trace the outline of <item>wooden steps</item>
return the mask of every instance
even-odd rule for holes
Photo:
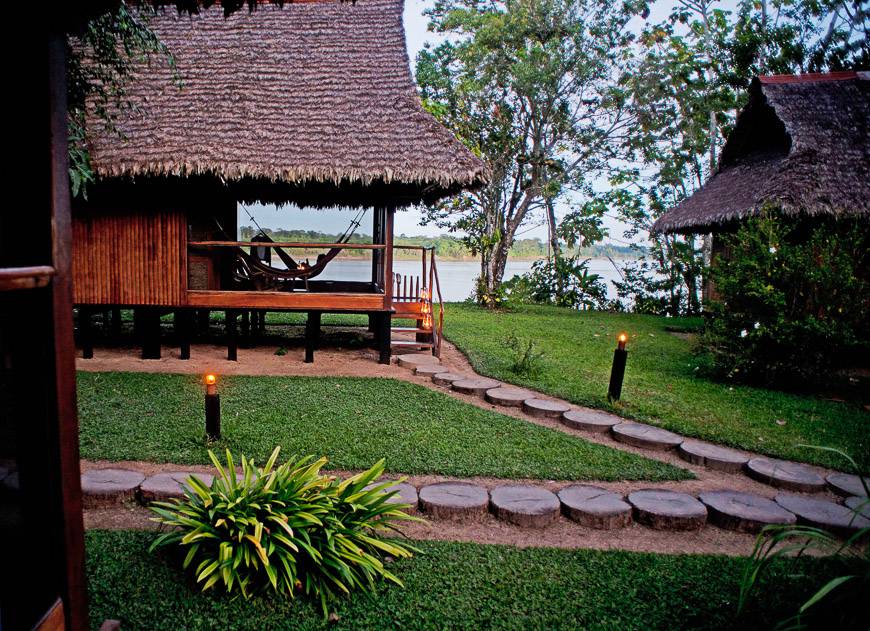
[[[432,338],[433,330],[415,326],[393,326],[391,330],[391,347],[395,350],[400,349],[405,350],[409,349],[430,350],[435,347]],[[415,301],[397,302],[393,304],[393,310],[392,318],[397,319],[409,319],[419,321],[423,320],[423,300]]]

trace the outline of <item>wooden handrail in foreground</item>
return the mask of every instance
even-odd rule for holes
[[[380,244],[360,244],[338,243],[314,243],[292,242],[266,242],[262,241],[258,242],[230,241],[190,241],[187,245],[197,247],[247,247],[251,246],[262,247],[298,248],[349,249],[384,250],[387,246]]]
[[[32,266],[30,267],[0,268],[0,291],[7,291],[39,288],[47,286],[55,274],[55,269],[51,266]]]

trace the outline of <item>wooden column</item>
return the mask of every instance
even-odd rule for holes
[[[174,313],[174,325],[176,336],[180,350],[180,359],[185,360],[190,360],[191,312],[185,309],[183,310],[176,310]]]
[[[238,340],[237,329],[237,322],[238,312],[235,310],[227,310],[225,313],[225,324],[227,340],[227,359],[230,361],[237,361]]]
[[[307,316],[305,336],[305,363],[313,363],[314,359],[314,351],[318,348],[321,323],[321,311],[309,311]]]
[[[382,312],[377,315],[377,330],[376,334],[377,344],[379,351],[379,363],[384,364],[389,364],[391,360],[391,314],[387,312]]]
[[[384,252],[383,278],[384,286],[384,316],[379,323],[380,333],[379,343],[380,351],[379,360],[381,364],[389,364],[391,357],[391,313],[393,306],[393,240],[395,208],[389,206],[386,210],[384,237],[384,244],[386,248]]]
[[[142,353],[141,355],[142,359],[161,359],[161,340],[160,313],[159,309],[153,308],[140,308],[140,330]]]
[[[196,311],[197,321],[197,332],[200,337],[207,338],[209,333],[210,317],[210,311],[207,309],[199,309]]]
[[[120,340],[122,332],[122,327],[121,312],[120,308],[115,307],[110,310],[111,316],[111,324],[110,326],[109,337],[113,344],[117,344]]]

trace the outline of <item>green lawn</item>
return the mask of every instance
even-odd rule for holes
[[[359,378],[269,377],[221,377],[220,382],[223,440],[211,447],[222,453],[224,447],[263,461],[277,444],[285,454],[312,454],[329,456],[331,468],[363,469],[385,456],[388,470],[412,474],[434,473],[455,476],[491,476],[511,478],[625,480],[676,480],[694,477],[690,472],[469,405],[416,384],[389,379]],[[77,377],[82,458],[208,464],[203,415],[203,389],[198,376],[136,373],[80,373]]]
[[[91,622],[95,630],[105,618],[119,619],[124,630],[145,629],[384,629],[581,629],[766,629],[789,615],[820,585],[830,569],[825,562],[798,560],[776,562],[745,614],[737,617],[736,601],[745,559],[696,555],[660,555],[610,551],[573,551],[440,542],[419,542],[422,554],[396,564],[395,571],[405,584],[405,588],[386,586],[373,601],[360,596],[336,602],[332,607],[341,619],[332,625],[323,620],[317,604],[308,599],[288,600],[266,597],[250,600],[200,593],[180,571],[180,560],[166,554],[151,555],[146,551],[154,533],[121,531],[91,531],[86,534],[88,583]]]
[[[617,335],[624,331],[630,335],[628,363],[621,404],[615,410],[624,416],[651,422],[683,434],[785,458],[841,468],[847,465],[832,453],[799,447],[804,444],[841,448],[870,468],[870,414],[857,405],[825,400],[817,397],[718,383],[697,376],[697,363],[687,341],[666,332],[665,326],[697,326],[699,321],[626,314],[580,312],[545,306],[521,306],[506,312],[492,313],[467,304],[450,304],[445,319],[445,336],[465,353],[478,372],[582,404],[611,410],[605,395]],[[522,339],[532,339],[545,354],[540,374],[532,378],[520,378],[509,370],[513,354],[504,341],[512,331]]]

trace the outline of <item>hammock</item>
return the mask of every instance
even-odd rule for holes
[[[257,290],[265,290],[275,288],[287,280],[302,280],[307,281],[321,274],[329,263],[341,252],[343,248],[333,247],[323,254],[318,255],[314,264],[310,264],[307,260],[298,263],[279,247],[274,248],[277,254],[288,269],[275,268],[264,262],[252,252],[247,252],[238,246],[235,250],[238,266],[235,276],[236,280],[252,282]],[[359,226],[365,213],[365,208],[358,213],[337,243],[342,244],[348,243]],[[261,232],[257,237],[257,243],[275,243],[261,228]]]

